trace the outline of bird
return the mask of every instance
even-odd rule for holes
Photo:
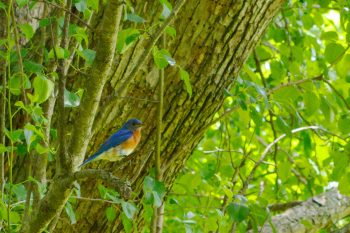
[[[102,160],[116,161],[120,160],[124,157],[132,153],[140,141],[141,137],[141,129],[143,124],[140,120],[135,118],[131,118],[118,130],[110,137],[108,139],[105,143],[101,145],[97,152],[92,155],[82,163],[79,167],[81,167],[92,161],[97,160],[104,159]]]

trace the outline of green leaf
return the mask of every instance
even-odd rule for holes
[[[21,138],[22,139],[24,138],[24,134],[22,129],[15,130],[11,131],[9,131],[6,129],[5,128],[5,133],[8,138],[12,141],[15,142],[21,142]]]
[[[311,115],[317,112],[320,107],[319,100],[315,93],[313,92],[307,91],[303,96],[305,106],[305,110],[306,114],[310,116]]]
[[[85,50],[81,51],[80,55],[81,53],[81,55],[86,61],[88,65],[92,65],[92,64],[94,60],[96,55],[96,51],[89,49],[83,49]]]
[[[350,195],[350,172],[346,172],[348,173],[343,174],[342,178],[340,179],[338,188],[341,194],[346,195]]]
[[[38,143],[35,145],[35,149],[38,154],[44,154],[49,152],[49,148],[46,147],[41,145],[42,144]]]
[[[346,173],[346,171],[349,165],[349,160],[348,156],[344,153],[338,152],[332,152],[332,155],[331,153],[334,162],[334,166],[332,174],[332,179],[339,181]]]
[[[144,180],[143,188],[146,198],[145,196],[145,201],[147,204],[151,204],[158,207],[161,205],[162,200],[165,193],[165,187],[164,183],[160,182],[149,176],[146,176]]]
[[[171,26],[167,26],[165,29],[165,33],[166,33],[173,38],[177,37],[176,36],[176,29],[175,28]]]
[[[27,146],[27,150],[29,153],[29,149],[31,144],[35,138],[33,131],[26,129],[24,129],[24,135],[26,142]]]
[[[28,5],[29,0],[16,0],[17,3],[20,8],[23,8],[27,3]]]
[[[246,219],[249,213],[249,208],[247,205],[239,203],[230,203],[227,207],[227,212],[231,220],[238,221],[236,222],[241,222]]]
[[[280,181],[285,182],[290,178],[291,170],[291,164],[287,161],[283,162],[282,161],[279,165],[278,163],[278,177],[282,180]]]
[[[79,1],[74,4],[76,8],[79,12],[83,12],[87,9],[87,5],[86,0],[81,0]]]
[[[49,18],[42,18],[44,19],[40,19],[39,22],[39,26],[41,27],[45,27],[51,24],[51,19]]]
[[[29,24],[21,24],[23,25],[19,25],[19,29],[20,28],[22,32],[29,41],[33,36],[34,35],[34,31],[31,25]]]
[[[6,10],[4,9],[6,9],[6,5],[2,2],[0,2],[0,9]],[[0,216],[1,216],[1,215],[0,214]]]
[[[344,54],[345,50],[343,46],[337,43],[331,43],[327,45],[325,51],[325,58],[327,62],[332,63],[336,61]]]
[[[6,146],[5,146],[2,144],[0,144],[0,154],[1,154],[8,151]]]
[[[271,73],[271,77],[275,80],[277,81],[283,79],[286,73],[286,72],[285,68],[281,61],[272,61],[270,64]]]
[[[134,204],[123,201],[121,203],[123,211],[128,219],[133,219],[133,217],[137,209],[136,208],[134,205]]]
[[[107,208],[105,213],[106,213],[107,220],[111,222],[115,220],[117,215],[116,216],[116,211],[114,207],[109,207]]]
[[[262,118],[261,114],[252,106],[250,108],[250,115],[252,119],[257,126],[258,127],[260,127],[261,126],[263,121]]]
[[[189,75],[188,72],[180,67],[180,77],[182,81],[183,79],[185,86],[186,90],[191,98],[192,94],[192,87],[190,81]]]
[[[76,218],[75,213],[72,206],[68,201],[65,206],[65,210],[70,220],[71,224],[75,224],[76,222]]]
[[[55,59],[55,54],[56,52],[57,59],[64,59],[68,58],[70,53],[69,52],[69,51],[64,49],[60,47],[56,47],[55,50],[51,49],[48,55],[49,58],[51,59]]]
[[[161,12],[161,17],[160,17],[161,19],[165,19],[169,17],[171,13],[172,9],[172,5],[166,0],[159,0],[163,7],[162,14]]]
[[[76,93],[68,91],[66,88],[64,91],[64,106],[67,107],[76,107],[80,105],[80,99],[79,95],[76,94]]]
[[[44,68],[43,65],[40,64],[29,60],[24,60],[23,65],[24,63],[24,68],[27,72],[38,73],[36,74],[42,73]]]
[[[34,78],[34,82],[33,83],[35,100],[36,102],[41,103],[45,102],[50,96],[54,89],[54,83],[43,75],[39,75]]]
[[[270,51],[269,49],[264,46],[257,46],[255,50],[258,56],[260,61],[264,61],[265,60],[271,59],[273,56]]]
[[[347,43],[350,43],[350,23],[348,23],[346,29],[346,39]]]
[[[32,131],[38,136],[42,139],[46,138],[45,137],[44,132],[43,134],[42,129],[38,128],[35,126],[29,123],[27,123],[24,128],[28,130]],[[37,114],[42,114],[42,112],[41,112]]]
[[[342,116],[338,121],[338,129],[344,134],[349,134],[350,132],[350,126],[349,128],[350,122],[350,118],[347,118],[347,116]]]
[[[132,231],[133,222],[127,217],[125,213],[122,213],[121,216],[123,226],[126,233],[131,233]]]
[[[338,40],[338,33],[334,31],[326,31],[328,32],[323,32],[321,35],[320,39],[325,40]]]
[[[19,75],[15,75],[17,76],[11,76],[9,82],[9,84],[10,92],[15,95],[20,95],[21,93],[21,79]]]
[[[99,1],[97,0],[87,0],[87,6],[91,8],[92,10],[97,11],[98,11],[99,5]]]
[[[309,157],[312,151],[312,144],[310,136],[308,132],[304,131],[300,133],[302,134],[301,135],[303,139],[303,145],[306,156],[307,154]]]
[[[281,116],[277,116],[276,123],[277,127],[284,133],[288,135],[292,134],[291,133],[291,129],[289,125],[287,123]]]
[[[126,18],[127,20],[137,23],[142,23],[146,22],[146,20],[138,15],[133,13],[127,13]]]
[[[119,53],[123,54],[126,50],[132,46],[134,42],[138,39],[141,34],[140,31],[134,28],[128,28],[119,32],[118,35],[116,48]]]
[[[22,184],[17,184],[12,187],[12,191],[14,192],[16,196],[19,201],[22,201],[26,199],[26,196],[27,192],[24,185]]]
[[[167,67],[169,65],[174,66],[176,63],[176,61],[172,58],[170,53],[167,50],[163,49],[159,50],[156,46],[154,46],[153,51],[153,58],[156,65],[159,69],[163,69]]]

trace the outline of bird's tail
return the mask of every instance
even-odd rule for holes
[[[95,154],[91,156],[82,163],[79,167],[80,168],[90,162],[94,160],[99,154],[95,153],[97,154]]]

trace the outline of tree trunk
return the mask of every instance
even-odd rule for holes
[[[171,188],[176,176],[193,150],[199,142],[215,114],[223,104],[225,89],[230,89],[241,68],[252,50],[257,44],[261,36],[282,4],[284,0],[222,0],[218,1],[206,0],[186,2],[177,15],[173,24],[177,31],[176,39],[168,39],[167,48],[175,59],[177,63],[189,72],[194,96],[189,97],[180,78],[176,68],[170,67],[166,69],[162,142],[161,167],[167,188]],[[156,122],[156,109],[158,71],[149,56],[128,86],[123,86],[125,79],[132,71],[150,38],[145,38],[138,42],[135,48],[116,58],[112,70],[112,75],[105,87],[101,104],[93,126],[89,152],[95,151],[101,143],[127,119],[131,117],[136,117],[142,120],[146,125],[143,130],[143,136],[136,152],[128,158],[118,163],[95,162],[91,166],[101,169],[111,169],[117,176],[130,181],[134,192],[139,194],[138,201],[142,196],[142,189],[143,179],[153,165],[152,157],[155,144]],[[118,232],[123,228],[119,219],[112,223],[107,222],[104,209],[109,205],[87,201],[79,201],[76,207],[76,211],[79,215],[77,224],[73,225],[67,224],[67,219],[61,218],[58,223],[55,232],[105,232],[109,229],[113,232]],[[158,1],[137,1],[135,11],[150,22],[156,21],[161,10]],[[94,198],[99,197],[96,183],[89,180],[80,183],[82,190],[82,196]],[[136,220],[139,231],[144,225],[140,213]],[[110,98],[114,90],[120,90],[115,98]],[[71,112],[70,119],[74,119],[75,113]]]
[[[272,222],[277,232],[290,233],[309,233],[316,232],[329,226],[333,223],[338,221],[350,214],[350,198],[342,195],[336,190],[332,190],[312,198],[311,198],[297,206],[290,209],[279,215],[277,215],[272,218]],[[269,224],[267,224],[258,232],[266,233],[270,233],[274,232]]]

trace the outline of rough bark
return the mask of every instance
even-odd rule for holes
[[[309,233],[316,232],[327,227],[345,217],[350,215],[350,197],[341,195],[337,190],[331,190],[315,197],[311,198],[299,205],[288,210],[283,213],[272,218],[272,222],[277,232],[290,233]],[[274,232],[272,228],[269,224],[265,224],[259,232],[266,233],[270,233]]]
[[[167,47],[179,65],[185,68],[190,74],[193,91],[193,97],[189,97],[179,76],[177,69],[171,67],[166,69],[166,74],[162,139],[162,150],[161,167],[166,185],[170,188],[177,174],[203,135],[207,126],[223,103],[225,89],[230,89],[243,64],[283,2],[283,0],[240,1],[234,0],[224,0],[218,1],[206,0],[187,1],[179,12],[173,24],[177,30],[177,38],[167,43]],[[124,87],[124,78],[131,73],[135,63],[142,54],[149,38],[145,38],[138,42],[135,48],[131,49],[121,57],[112,69],[112,76],[108,81],[103,94],[105,101],[102,102],[93,126],[90,152],[94,151],[105,139],[129,117],[138,117],[146,124],[141,144],[133,155],[118,163],[97,162],[89,165],[101,169],[110,169],[114,171],[116,176],[131,181],[133,191],[139,194],[138,199],[142,197],[142,190],[143,177],[147,174],[153,163],[149,158],[155,144],[157,106],[154,102],[157,98],[158,72],[150,58],[145,63],[132,81]],[[121,222],[117,220],[112,223],[108,223],[105,214],[106,204],[81,201],[76,207],[76,212],[80,213],[77,224],[73,226],[66,224],[66,220],[60,220],[54,232],[120,232],[122,228]],[[158,1],[150,1],[146,4],[140,0],[135,3],[136,11],[151,23],[158,19],[156,12],[161,10]],[[95,182],[81,182],[82,196],[87,197],[99,197]],[[107,98],[122,87],[125,95],[114,98]],[[135,220],[140,230],[144,227],[140,213]],[[82,141],[76,142],[74,136],[71,145],[87,143]],[[76,153],[82,154],[81,150]]]
[[[91,126],[94,119],[95,113],[98,107],[100,98],[106,79],[107,74],[109,73],[115,50],[116,40],[118,32],[122,9],[122,5],[121,1],[110,1],[106,8],[102,19],[101,26],[98,31],[97,40],[97,45],[96,58],[90,70],[91,74],[86,90],[89,94],[84,97],[81,106],[81,111],[77,118],[77,122],[74,128],[71,142],[67,153],[60,154],[66,159],[59,160],[62,164],[58,167],[63,167],[65,170],[60,170],[61,174],[59,173],[55,176],[49,190],[43,199],[39,203],[38,208],[29,222],[29,229],[22,228],[22,232],[42,232],[52,219],[55,217],[56,213],[61,211],[70,193],[70,190],[74,180],[64,181],[63,176],[70,176],[83,158],[87,145],[90,134]],[[27,224],[23,224],[25,227]]]

